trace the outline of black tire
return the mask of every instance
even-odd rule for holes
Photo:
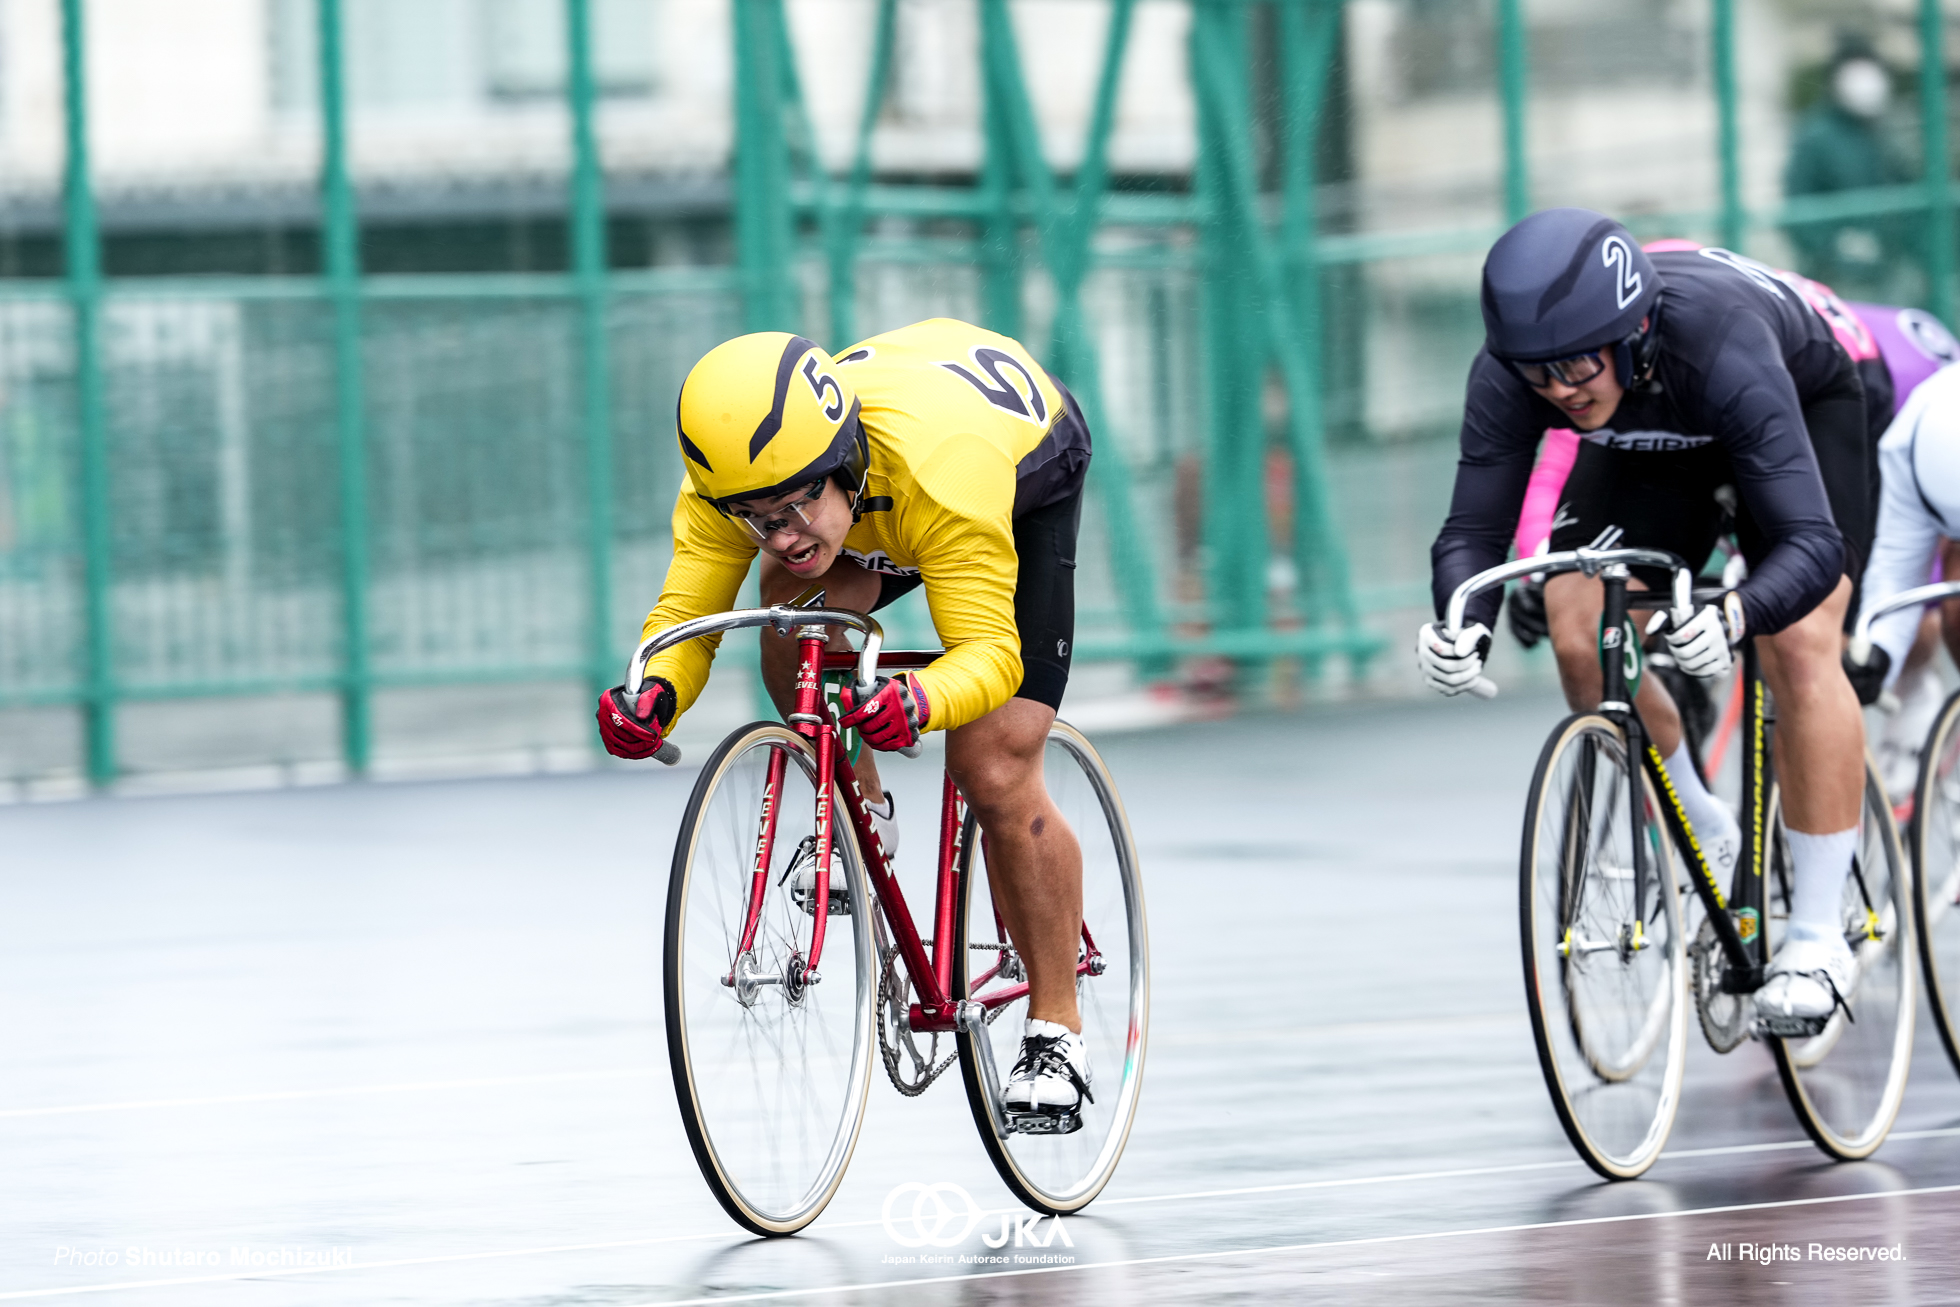
[[[1082,1107],[1082,1129],[1070,1134],[1008,1134],[999,1125],[979,1058],[990,1058],[1003,1082],[1016,1056],[1027,1006],[1025,997],[997,1009],[997,1021],[957,1036],[961,1070],[974,1120],[989,1156],[1007,1187],[1029,1207],[1051,1215],[1079,1212],[1100,1193],[1114,1173],[1132,1128],[1139,1099],[1148,1029],[1148,945],[1138,861],[1122,803],[1105,765],[1086,737],[1063,721],[1052,725],[1043,763],[1048,788],[1084,850],[1084,921],[1106,969],[1078,977],[1078,993],[1091,1060],[1094,1101]],[[982,1000],[991,987],[1013,983],[995,975],[1007,938],[994,911],[980,834],[969,813],[960,856],[959,901],[955,915],[954,998]]]
[[[1960,952],[1960,860],[1960,693],[1948,699],[1934,721],[1921,756],[1909,833],[1912,859],[1919,949],[1930,1011],[1951,1063],[1960,1072]]]
[[[1609,1180],[1640,1176],[1661,1153],[1678,1108],[1687,1044],[1686,950],[1672,842],[1663,835],[1649,843],[1655,855],[1647,902],[1635,904],[1627,768],[1634,767],[1622,729],[1600,714],[1571,715],[1554,729],[1541,754],[1526,807],[1520,869],[1520,923],[1525,990],[1541,1069],[1559,1121],[1582,1160]],[[1640,782],[1650,830],[1662,831],[1658,801],[1643,772]]]
[[[779,723],[755,722],[729,735],[699,774],[677,836],[667,900],[663,976],[667,1040],[674,1085],[688,1139],[705,1180],[725,1211],[744,1228],[764,1236],[792,1234],[816,1218],[838,1189],[862,1125],[875,1050],[873,1016],[875,969],[868,892],[858,848],[838,802],[833,865],[845,876],[847,900],[828,916],[818,982],[798,988],[798,959],[807,959],[816,917],[799,906],[787,882],[790,862],[814,826],[816,760],[809,742]],[[784,783],[758,930],[751,948],[737,958],[755,869],[760,799],[772,755],[784,759]]]
[[[1855,1160],[1870,1156],[1882,1144],[1897,1115],[1910,1069],[1917,998],[1912,877],[1898,840],[1891,809],[1875,768],[1867,757],[1863,814],[1857,857],[1860,878],[1848,877],[1843,894],[1843,920],[1859,964],[1859,977],[1849,1004],[1853,1021],[1840,1011],[1819,1035],[1806,1039],[1769,1038],[1784,1086],[1800,1122],[1817,1146],[1835,1159]],[[1768,915],[1773,949],[1788,917],[1788,855],[1783,836],[1779,790],[1771,791],[1772,869]],[[1862,898],[1865,893],[1872,899],[1869,915]]]

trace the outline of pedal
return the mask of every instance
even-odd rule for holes
[[[1751,1032],[1759,1038],[1768,1037],[1787,1039],[1806,1039],[1818,1036],[1826,1029],[1835,1013],[1819,1017],[1781,1016],[1765,1016],[1758,1013]]]
[[[1070,1111],[1057,1113],[1005,1111],[1004,1115],[1009,1133],[1062,1135],[1076,1132],[1082,1128],[1081,1112],[1079,1107]]]
[[[815,895],[815,872],[811,870],[795,872],[790,881],[790,890],[793,902],[807,915],[814,915],[813,902]],[[851,905],[848,888],[842,883],[843,877],[840,872],[832,872],[828,889],[827,916],[849,916]]]
[[[793,903],[807,915],[814,915],[813,903],[816,878],[816,840],[814,836],[804,836],[779,882],[786,883]],[[850,899],[844,876],[840,870],[833,869],[829,882],[827,916],[848,915],[851,909]]]

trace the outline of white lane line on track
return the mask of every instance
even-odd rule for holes
[[[713,1233],[642,1238],[475,1253],[440,1255],[328,1266],[269,1268],[223,1275],[163,1278],[143,1281],[110,1282],[50,1289],[37,1289],[0,1292],[0,1300],[33,1299],[138,1289],[163,1288],[320,1274],[338,1271],[359,1271],[405,1268],[575,1252],[602,1251],[734,1238],[726,1230]]]
[[[62,1288],[0,1292],[0,1301],[313,1274],[388,1269],[652,1246],[675,1243],[744,1239],[748,1237],[725,1231],[472,1253],[451,1254],[350,1264],[336,1267],[276,1268],[226,1275],[102,1283]],[[1290,1184],[1101,1200],[1097,1207],[1251,1195],[1279,1192],[1510,1174],[1584,1165],[1576,1159],[1563,1161],[1346,1178]],[[1663,1158],[1700,1158],[1814,1147],[1810,1140],[1800,1140],[1726,1146],[1663,1153]],[[1485,1230],[1442,1232],[1293,1246],[1305,1248],[1441,1237],[1459,1233],[1491,1233],[1500,1226]],[[1894,1132],[1889,1140],[1917,1140],[1960,1136],[1960,1127]],[[819,1221],[808,1228],[813,1232],[869,1228],[882,1224],[880,1220]],[[1885,1196],[1880,1192],[1793,1202],[1824,1202]],[[1896,1193],[1943,1193],[1960,1186],[1944,1186]],[[1025,1211],[1019,1206],[984,1210],[984,1215]],[[1629,1218],[1593,1218],[1560,1224],[1581,1224]],[[1694,1212],[1646,1213],[1643,1217],[1698,1214]],[[1744,1208],[1710,1208],[1697,1211],[1716,1213]],[[808,1292],[846,1292],[851,1286],[834,1289]],[[1549,1228],[1538,1226],[1500,1227],[1502,1229]],[[1096,1265],[1117,1266],[1135,1263],[1113,1262]],[[1285,1247],[1251,1252],[1289,1250]],[[1191,1256],[1226,1256],[1222,1253]]]
[[[732,1295],[649,1301],[632,1307],[707,1307],[711,1304],[763,1301],[967,1282],[971,1280],[1170,1264],[1416,1242],[1453,1238],[1581,1227],[1635,1221],[1689,1217],[1832,1204],[1891,1197],[1900,1198],[1960,1193],[1960,1184],[1910,1189],[1669,1211],[1451,1230],[1126,1259],[1062,1266],[1050,1266],[864,1283],[826,1288],[805,1288]]]
[[[649,1066],[604,1070],[516,1075],[250,1093],[0,1109],[0,1120],[139,1110],[290,1101],[392,1093],[481,1088],[666,1074],[666,1068]],[[1244,1042],[1298,1041],[1310,1038],[1341,1039],[1372,1034],[1406,1035],[1416,1031],[1521,1023],[1525,1014],[1492,1014],[1435,1019],[1428,1018],[1302,1026],[1193,1038],[1159,1037],[1151,1042],[1156,1047]]]
[[[1527,1024],[1529,1014],[1521,1010],[1514,1013],[1475,1013],[1452,1017],[1424,1017],[1342,1023],[1313,1024],[1274,1028],[1266,1027],[1248,1030],[1229,1029],[1199,1034],[1152,1035],[1150,1047],[1195,1047],[1250,1043],[1342,1040],[1379,1035],[1400,1037]]]
[[[314,1089],[55,1106],[0,1109],[0,1119],[27,1118],[165,1108],[243,1104],[443,1090],[554,1083],[654,1076],[666,1068],[631,1067],[607,1070],[547,1073]]]
[[[1271,1185],[1098,1200],[1097,1207],[1292,1192],[1343,1187],[1480,1177],[1579,1167],[1585,1164],[1578,1158],[1555,1161],[1361,1177],[1349,1177]],[[1691,1159],[1810,1148],[1815,1147],[1811,1140],[1795,1140],[1666,1151],[1659,1156],[1662,1161]],[[1888,1141],[1935,1139],[1960,1136],[1960,1127],[1896,1132],[1888,1136]]]

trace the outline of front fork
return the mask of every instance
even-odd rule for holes
[[[1601,712],[1622,728],[1629,748],[1629,762],[1635,753],[1650,754],[1653,750],[1634,705],[1642,672],[1640,633],[1629,617],[1627,598],[1628,568],[1616,565],[1603,570],[1604,595],[1599,644],[1602,679]],[[1627,789],[1626,796],[1634,877],[1634,918],[1617,942],[1624,956],[1647,946],[1644,926],[1651,890],[1660,875],[1646,825],[1645,801],[1641,768],[1630,765],[1625,770]]]
[[[813,924],[809,957],[803,968],[803,983],[814,984],[820,979],[818,969],[826,933],[835,818],[834,799],[837,744],[835,728],[829,715],[823,711],[821,669],[829,632],[823,627],[807,626],[798,629],[799,667],[795,690],[795,709],[789,719],[792,729],[815,741],[817,757],[815,824],[816,848]]]
[[[810,902],[816,905],[808,958],[791,957],[784,981],[792,995],[819,980],[818,967],[825,939],[835,813],[833,800],[837,759],[837,733],[829,716],[822,711],[821,667],[828,636],[823,626],[798,627],[799,667],[795,690],[795,709],[788,718],[790,728],[815,743],[817,759],[815,826],[815,887]],[[750,893],[737,960],[748,955],[754,947],[768,881],[788,759],[786,750],[776,749],[771,757],[760,815]],[[724,982],[734,984],[734,972]]]

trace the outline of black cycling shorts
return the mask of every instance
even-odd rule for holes
[[[1606,526],[1618,526],[1625,532],[1621,546],[1666,549],[1699,570],[1722,535],[1732,530],[1746,560],[1755,568],[1773,545],[1740,501],[1727,454],[1713,444],[1683,451],[1655,452],[1616,450],[1582,440],[1561,496],[1550,544],[1552,550],[1569,550],[1590,544]],[[1828,387],[1804,406],[1803,414],[1836,524],[1845,543],[1844,573],[1856,583],[1868,558],[1875,528],[1876,451],[1868,436],[1865,400],[1858,374],[1847,356]],[[1649,585],[1666,585],[1664,573],[1635,569]]]
[[[1068,679],[1073,648],[1076,547],[1083,495],[1080,488],[1063,500],[1029,512],[1013,521],[1013,531],[1018,560],[1015,612],[1024,676],[1014,697],[1033,700],[1059,710]],[[884,575],[874,612],[919,587],[921,577]]]

